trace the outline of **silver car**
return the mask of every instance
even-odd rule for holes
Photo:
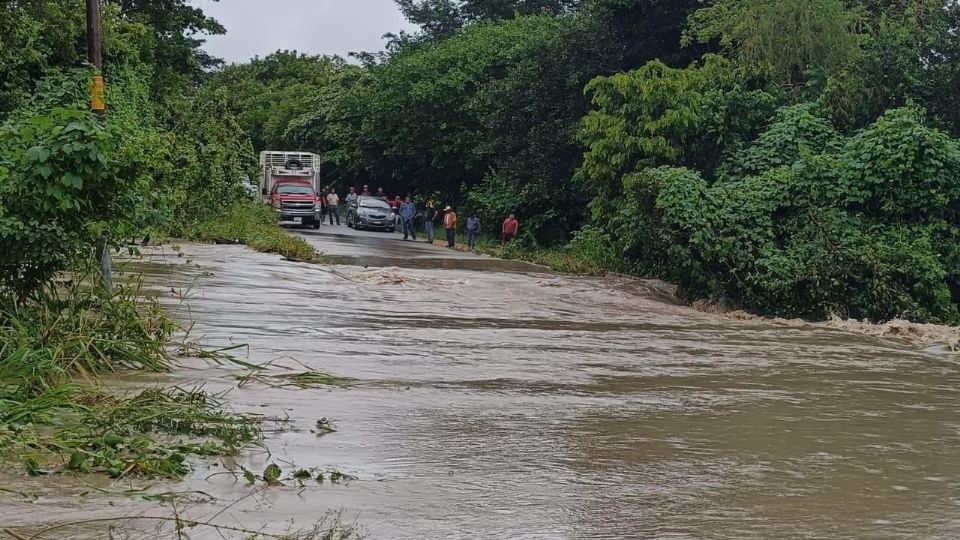
[[[361,196],[351,204],[347,211],[347,225],[357,230],[366,229],[374,229],[392,232],[396,231],[396,216],[386,201],[375,197]]]

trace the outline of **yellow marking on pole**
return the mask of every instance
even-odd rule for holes
[[[99,74],[94,74],[91,80],[90,89],[90,106],[92,111],[99,114],[104,113],[106,108],[105,97],[105,84],[103,76]]]

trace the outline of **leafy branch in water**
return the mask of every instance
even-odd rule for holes
[[[329,481],[334,484],[348,483],[359,478],[335,469],[305,468],[299,468],[285,475],[280,467],[274,463],[270,463],[265,469],[262,474],[258,475],[245,468],[241,468],[243,478],[251,485],[259,482],[263,482],[269,485],[282,485],[286,482],[294,482],[301,486],[307,481],[312,480],[320,484]]]

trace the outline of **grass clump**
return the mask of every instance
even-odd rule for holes
[[[0,295],[0,422],[8,422],[18,419],[36,420],[50,399],[65,392],[76,377],[89,380],[98,375],[130,369],[163,372],[171,368],[166,347],[177,326],[164,313],[156,300],[142,298],[140,284],[120,286],[112,296],[101,295],[77,282],[67,282],[41,289],[30,301],[24,302]]]
[[[57,472],[102,473],[114,478],[134,476],[178,478],[190,471],[185,461],[187,455],[207,456],[235,454],[242,446],[258,439],[262,434],[255,418],[235,415],[226,411],[220,399],[200,390],[166,389],[157,388],[144,391],[132,397],[120,397],[94,392],[77,392],[60,396],[65,399],[58,406],[59,415],[49,422],[37,422],[11,428],[2,454],[10,458],[18,458],[30,475],[52,474]]]
[[[86,286],[86,279],[46,286],[26,301],[0,294],[0,460],[21,464],[30,476],[69,471],[84,473],[103,473],[116,478],[133,475],[178,478],[187,472],[186,455],[230,455],[262,436],[256,418],[232,414],[225,409],[220,398],[199,390],[150,389],[133,396],[115,396],[98,388],[98,376],[130,370],[161,372],[170,370],[169,345],[177,326],[167,317],[155,299],[143,297],[140,283],[120,286],[110,297]]]
[[[258,368],[239,378],[238,386],[242,387],[253,383],[257,383],[274,388],[313,389],[325,386],[345,386],[352,382],[348,379],[313,370],[292,373],[270,374],[264,372]]]
[[[244,244],[259,252],[279,254],[288,260],[300,262],[321,262],[321,255],[302,238],[288,234],[277,222],[275,214],[269,206],[255,203],[240,203],[209,219],[184,227],[178,234],[188,240],[225,244]]]

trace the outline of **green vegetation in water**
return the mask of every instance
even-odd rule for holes
[[[303,487],[307,481],[311,481],[321,484],[328,481],[334,484],[346,484],[359,478],[335,469],[307,468],[297,468],[285,474],[280,466],[271,462],[260,475],[241,467],[243,479],[249,484],[263,483],[274,486],[291,482]]]
[[[208,218],[198,223],[186,226],[180,235],[185,239],[224,244],[244,244],[260,252],[280,254],[288,260],[302,262],[322,262],[322,256],[302,238],[288,234],[277,222],[275,213],[269,206],[250,202],[238,204],[221,213]]]
[[[129,397],[106,393],[97,386],[98,377],[130,370],[165,372],[172,366],[167,347],[176,325],[163,313],[156,300],[145,298],[138,284],[120,286],[110,298],[97,293],[78,276],[76,282],[38,290],[26,304],[9,298],[0,299],[0,456],[8,462],[20,463],[28,474],[35,475],[63,472],[102,473],[114,477],[138,476],[178,478],[189,471],[184,458],[189,455],[228,455],[261,438],[259,422],[255,417],[232,414],[224,408],[222,400],[199,389],[153,388]]]
[[[262,368],[257,367],[245,376],[238,377],[240,387],[255,383],[275,388],[308,389],[326,386],[345,386],[350,383],[350,379],[344,378],[313,370],[293,373],[268,373]]]

